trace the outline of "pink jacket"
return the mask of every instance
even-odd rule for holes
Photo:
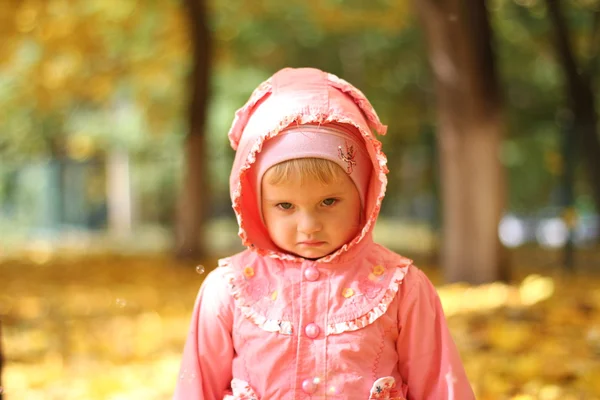
[[[245,106],[238,111],[229,134],[231,144],[237,151],[230,182],[233,207],[240,227],[239,234],[248,250],[220,261],[220,266],[205,278],[195,304],[174,399],[251,399],[260,400],[297,399],[348,399],[469,400],[474,398],[458,353],[449,332],[438,296],[429,279],[407,259],[373,242],[372,230],[380,209],[387,181],[386,157],[372,131],[384,134],[386,129],[363,94],[348,83],[330,74],[314,69],[284,69],[259,86]],[[247,174],[264,142],[291,124],[324,123],[345,123],[355,126],[363,135],[375,169],[366,202],[366,222],[357,237],[334,253],[316,261],[309,260],[278,252],[260,219],[253,184]]]

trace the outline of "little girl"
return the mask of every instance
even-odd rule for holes
[[[248,103],[237,112],[229,136],[232,147],[237,151],[230,179],[231,197],[245,251],[223,260],[204,280],[195,305],[174,399],[189,400],[252,399],[256,400],[307,399],[471,400],[475,398],[447,326],[438,296],[429,279],[409,260],[373,242],[372,232],[386,190],[386,158],[373,132],[384,134],[387,130],[361,91],[336,76],[311,68],[295,69],[285,68],[255,89]]]

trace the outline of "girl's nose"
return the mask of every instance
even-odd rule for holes
[[[311,213],[301,213],[301,214],[297,223],[297,231],[304,234],[309,235],[316,233],[322,229],[322,225],[317,217]]]

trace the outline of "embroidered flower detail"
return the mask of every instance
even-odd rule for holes
[[[389,377],[385,377],[377,379],[373,385],[371,390],[369,400],[373,399],[388,400],[405,400],[405,397],[396,388],[395,378],[387,376]]]
[[[355,293],[353,289],[351,288],[344,288],[342,291],[342,296],[346,298],[348,298],[352,297]]]
[[[248,266],[244,268],[243,272],[245,277],[248,278],[252,278],[255,274],[254,270],[252,267]]]
[[[377,266],[374,266],[372,271],[368,276],[369,280],[373,281],[374,282],[382,281],[385,279],[386,275],[386,269],[385,267],[380,265],[375,265]]]
[[[383,288],[378,282],[373,281],[367,277],[360,279],[358,286],[360,291],[366,298],[370,299],[374,299],[379,293]]]
[[[380,276],[384,274],[385,272],[385,267],[384,267],[381,265],[377,265],[373,267],[373,274],[376,276]]]

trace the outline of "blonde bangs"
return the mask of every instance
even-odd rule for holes
[[[269,184],[276,185],[292,178],[300,177],[301,184],[305,178],[311,178],[316,180],[323,184],[329,184],[339,179],[344,173],[343,169],[338,165],[332,161],[319,158],[302,158],[285,161],[275,165],[269,169],[268,180]]]

